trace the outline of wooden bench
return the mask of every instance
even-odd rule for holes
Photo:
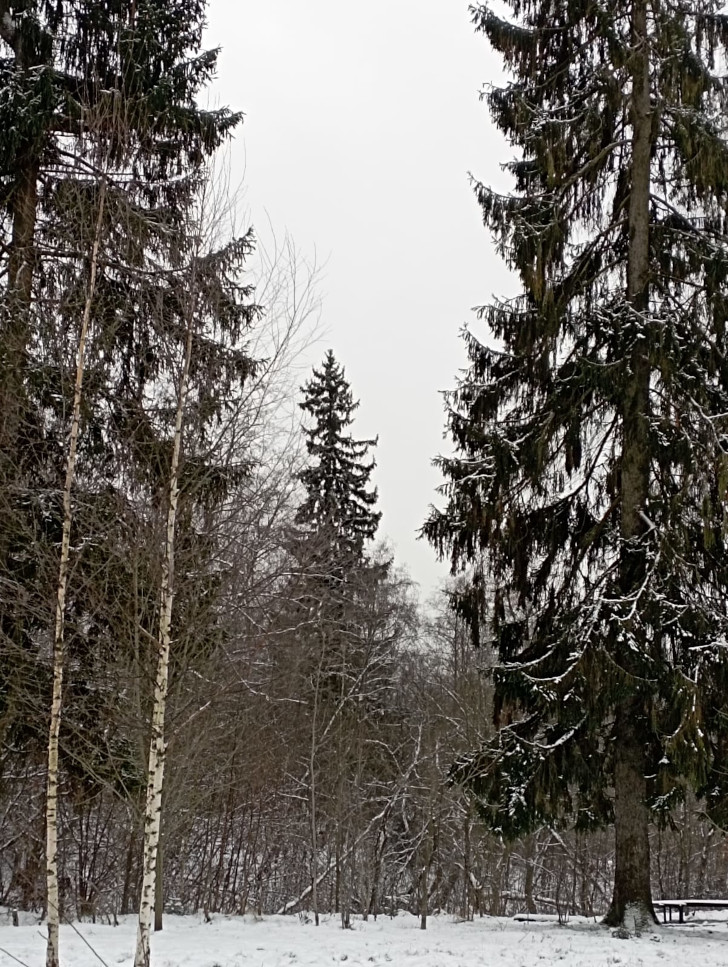
[[[661,909],[663,913],[663,923],[673,922],[673,911],[677,911],[679,923],[685,923],[685,913],[697,910],[720,909],[728,909],[728,900],[700,899],[665,899],[653,901],[653,905],[656,911]]]

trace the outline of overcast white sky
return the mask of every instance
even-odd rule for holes
[[[441,478],[430,461],[446,448],[441,390],[451,387],[466,358],[459,331],[473,316],[471,309],[503,289],[506,276],[481,220],[466,174],[505,184],[497,166],[508,156],[477,95],[485,83],[498,78],[498,63],[483,36],[476,36],[469,21],[467,0],[232,0],[210,0],[207,45],[222,48],[215,100],[245,112],[246,119],[233,150],[233,182],[244,175],[245,203],[260,234],[265,235],[268,220],[280,238],[287,230],[303,253],[325,265],[320,283],[322,338],[311,350],[307,365],[318,364],[329,347],[345,367],[355,396],[362,401],[353,430],[356,437],[379,436],[376,477],[383,517],[380,533],[392,541],[398,563],[406,566],[426,595],[447,575],[430,546],[416,538]]]

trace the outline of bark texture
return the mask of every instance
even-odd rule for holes
[[[615,710],[614,749],[615,818],[615,879],[612,903],[605,922],[634,929],[655,920],[650,887],[650,856],[648,834],[649,812],[646,805],[646,745],[641,726],[646,712],[639,699],[631,698],[622,701]],[[627,270],[627,293],[636,333],[646,324],[649,307],[649,211],[652,138],[647,17],[647,3],[639,0],[633,5],[632,24],[633,50],[631,119],[632,125],[632,166],[628,221],[629,243]],[[637,337],[632,354],[631,377],[626,388],[622,420],[623,431],[621,517],[622,552],[620,565],[622,594],[629,601],[638,598],[645,576],[645,552],[640,540],[647,526],[644,517],[649,487],[650,361],[648,339]],[[644,638],[641,630],[628,626],[626,637]],[[629,656],[625,654],[621,663],[629,675]],[[647,642],[639,639],[638,648],[647,648]]]
[[[59,967],[59,936],[60,904],[57,855],[58,757],[62,706],[65,643],[64,639],[65,609],[70,553],[70,540],[73,517],[72,492],[75,475],[85,357],[85,350],[95,289],[107,183],[101,182],[98,213],[92,250],[88,285],[78,343],[72,417],[68,448],[63,496],[63,522],[58,584],[57,588],[53,654],[53,685],[48,747],[47,791],[46,800],[46,889],[48,934],[46,960],[47,967]]]
[[[650,854],[648,833],[649,811],[646,804],[645,753],[639,730],[640,710],[635,703],[624,703],[619,710],[616,724],[615,777],[615,865],[613,898],[605,923],[612,926],[624,926],[631,932],[638,933],[654,924],[656,920],[652,904],[650,868]]]
[[[143,853],[143,877],[134,967],[148,967],[150,960],[150,937],[152,930],[155,906],[158,852],[160,839],[162,798],[166,749],[165,732],[165,720],[168,685],[172,611],[174,596],[175,531],[179,494],[179,471],[182,431],[192,350],[193,332],[191,317],[187,332],[184,361],[179,384],[172,457],[170,472],[167,512],[160,592],[160,614],[157,644],[157,664],[153,704],[151,737],[148,764]]]
[[[35,233],[38,204],[38,185],[41,147],[37,142],[25,145],[18,151],[12,192],[10,197],[11,237],[8,255],[7,300],[7,315],[4,321],[0,351],[2,362],[2,398],[0,402],[0,442],[3,454],[13,460],[18,447],[18,433],[23,421],[23,401],[25,397],[24,377],[29,336],[29,319],[32,297],[32,287],[35,259]],[[23,42],[22,33],[14,24],[12,6],[4,0],[0,4],[0,19],[3,27],[1,35],[14,52],[16,69],[21,75],[42,65],[35,52]]]

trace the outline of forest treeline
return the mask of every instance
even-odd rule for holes
[[[377,534],[380,515],[372,479],[377,441],[355,435],[356,401],[342,362],[329,350],[301,387],[294,378],[297,347],[310,338],[316,283],[286,247],[271,260],[261,256],[251,227],[241,233],[215,158],[243,121],[239,112],[199,107],[218,55],[203,49],[204,0],[0,0],[0,905],[42,914],[48,925],[48,967],[61,963],[58,926],[65,919],[140,913],[135,967],[149,965],[149,934],[164,912],[338,914],[346,928],[354,915],[450,912],[465,918],[520,910],[595,915],[637,931],[653,918],[652,896],[725,896],[728,717],[726,502],[728,455],[728,157],[725,61],[728,21],[716,3],[519,0],[502,16],[476,4],[471,20],[503,57],[512,79],[486,94],[493,121],[521,154],[507,164],[515,185],[508,197],[473,182],[483,218],[520,283],[520,294],[480,309],[489,337],[465,333],[469,365],[446,403],[453,453],[442,460],[441,506],[424,521],[424,535],[452,564],[452,583],[426,607]]]

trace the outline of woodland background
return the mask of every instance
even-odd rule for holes
[[[423,920],[434,910],[464,917],[529,911],[602,914],[610,904],[616,861],[609,808],[578,828],[543,778],[500,785],[491,800],[461,771],[474,749],[514,764],[497,744],[504,728],[504,653],[522,673],[531,656],[512,645],[516,625],[520,646],[539,640],[545,614],[534,574],[547,558],[554,586],[585,588],[604,562],[638,558],[640,580],[651,570],[653,530],[700,550],[679,615],[710,614],[660,654],[666,673],[645,711],[642,678],[626,660],[597,728],[614,728],[613,709],[630,703],[652,727],[698,695],[710,727],[709,752],[687,741],[648,831],[655,896],[725,896],[728,856],[718,815],[706,801],[726,801],[719,774],[725,745],[722,628],[727,158],[722,130],[700,135],[721,149],[652,232],[669,295],[705,273],[678,349],[652,338],[646,394],[684,373],[709,396],[657,428],[666,436],[694,418],[701,449],[672,448],[647,435],[664,498],[664,527],[624,534],[608,517],[624,495],[624,380],[575,389],[557,423],[512,407],[573,389],[573,278],[595,267],[589,258],[565,256],[561,221],[551,235],[555,184],[568,201],[577,176],[591,173],[634,128],[635,78],[643,66],[646,3],[619,4],[614,115],[586,110],[580,145],[591,159],[574,174],[568,166],[585,160],[505,97],[490,104],[505,130],[514,130],[533,168],[514,166],[522,207],[474,185],[486,216],[524,279],[526,308],[489,307],[518,377],[469,336],[470,370],[448,400],[448,422],[459,456],[442,462],[448,503],[424,532],[459,574],[442,594],[424,605],[386,547],[376,544],[375,442],[355,436],[356,400],[341,362],[329,351],[301,388],[295,363],[300,346],[313,337],[317,282],[287,240],[272,254],[257,252],[254,232],[239,224],[217,155],[243,119],[228,109],[202,110],[198,96],[212,78],[217,54],[202,50],[202,0],[0,0],[0,904],[54,918],[113,918],[153,907],[174,912],[336,913],[348,925],[406,907]],[[570,44],[583,28],[583,10],[527,3],[531,32],[525,40],[478,7],[471,14],[478,27],[530,78],[539,17],[555,16]],[[590,468],[610,509],[596,517],[551,514],[571,478],[600,446],[588,421],[601,405],[621,442]],[[578,198],[587,209],[606,180],[614,215],[604,232],[620,263],[595,270],[594,290],[622,283],[631,235],[623,212],[635,190],[609,161]],[[521,476],[501,470],[499,492],[476,493],[486,475],[466,474],[476,455],[486,467],[517,421],[539,426]],[[610,303],[621,374],[642,363],[640,325],[661,325],[631,290],[625,304]],[[574,734],[564,725],[558,673],[525,699],[553,731],[535,768]],[[725,86],[704,70],[699,95],[669,75],[657,93],[725,106]],[[693,682],[688,636],[709,638],[716,662],[672,704],[674,680]],[[670,61],[661,47],[696,4],[655,20],[648,50]],[[614,793],[606,738],[589,789],[603,805]],[[643,743],[657,763],[668,726],[655,726]],[[633,591],[621,576],[621,599],[605,621],[628,626],[618,611]],[[548,780],[569,798],[575,782],[564,768]],[[592,336],[607,331],[604,315],[589,315]],[[610,117],[621,137],[598,145]],[[564,563],[570,552],[585,571],[578,580]],[[490,806],[522,818],[510,828]],[[514,397],[491,399],[512,378]],[[624,657],[606,630],[613,665]],[[597,4],[588,7],[596,25],[607,30]]]

